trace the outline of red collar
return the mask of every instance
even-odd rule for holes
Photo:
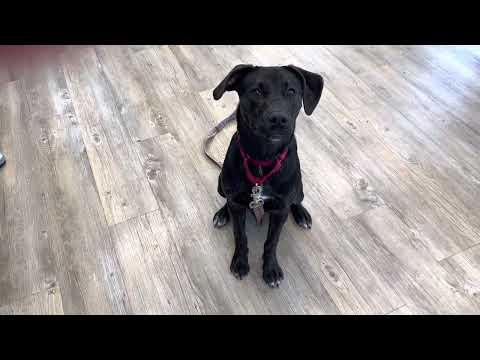
[[[278,172],[281,168],[283,160],[286,158],[288,151],[288,146],[273,160],[257,160],[250,157],[246,152],[241,145],[240,140],[239,134],[237,134],[237,142],[239,147],[240,153],[243,159],[243,165],[247,178],[252,184],[257,185],[261,185],[269,178],[274,174]],[[253,175],[249,167],[249,161],[255,166],[273,166],[272,170],[267,174],[261,177],[257,177]]]

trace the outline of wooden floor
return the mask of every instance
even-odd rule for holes
[[[26,58],[0,66],[0,149],[7,155],[7,163],[0,171],[0,314],[463,314],[480,313],[480,47],[454,46],[100,46],[75,48],[36,58]],[[233,92],[214,103],[211,91],[233,66],[242,62],[263,65],[294,64],[324,75],[325,89],[319,106],[310,118],[302,114],[296,124],[305,191],[305,204],[315,220],[311,231],[301,230],[289,219],[280,239],[279,255],[286,277],[279,289],[269,289],[261,277],[261,252],[267,229],[248,221],[251,272],[245,280],[236,280],[228,270],[234,246],[231,225],[218,231],[212,227],[212,216],[224,201],[216,192],[219,170],[202,156],[201,143],[208,130],[234,109],[238,97]],[[234,124],[214,139],[213,153],[222,161]]]

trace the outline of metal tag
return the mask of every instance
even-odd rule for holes
[[[253,209],[254,214],[257,222],[257,225],[259,225],[263,222],[262,221],[264,215],[264,211],[263,206],[261,206]]]
[[[257,221],[257,224],[260,224],[262,220],[264,214],[264,210],[263,207],[264,201],[262,198],[262,193],[263,187],[257,184],[252,188],[252,192],[251,196],[253,200],[250,202],[249,206],[253,211]]]

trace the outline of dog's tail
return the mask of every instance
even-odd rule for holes
[[[223,164],[214,159],[208,152],[208,146],[213,139],[226,125],[234,120],[235,120],[236,110],[230,115],[224,119],[215,126],[209,133],[206,138],[204,142],[204,152],[207,158],[209,159],[221,169],[223,165]]]

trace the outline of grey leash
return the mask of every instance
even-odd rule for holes
[[[4,165],[6,161],[6,159],[4,155],[0,152],[0,167]]]
[[[215,136],[229,123],[234,120],[235,120],[236,110],[235,111],[216,125],[209,133],[206,138],[204,142],[204,152],[207,157],[221,169],[223,165],[223,164],[214,159],[211,155],[208,154],[208,146]]]
[[[209,133],[206,138],[204,142],[204,152],[207,157],[222,170],[223,164],[217,161],[211,156],[208,153],[208,145],[219,132],[229,123],[235,119],[236,110],[230,115],[224,119],[215,126]],[[248,205],[253,212],[257,221],[257,225],[261,224],[264,214],[263,202],[262,193],[262,186],[255,185],[252,189],[252,195],[253,201]]]

